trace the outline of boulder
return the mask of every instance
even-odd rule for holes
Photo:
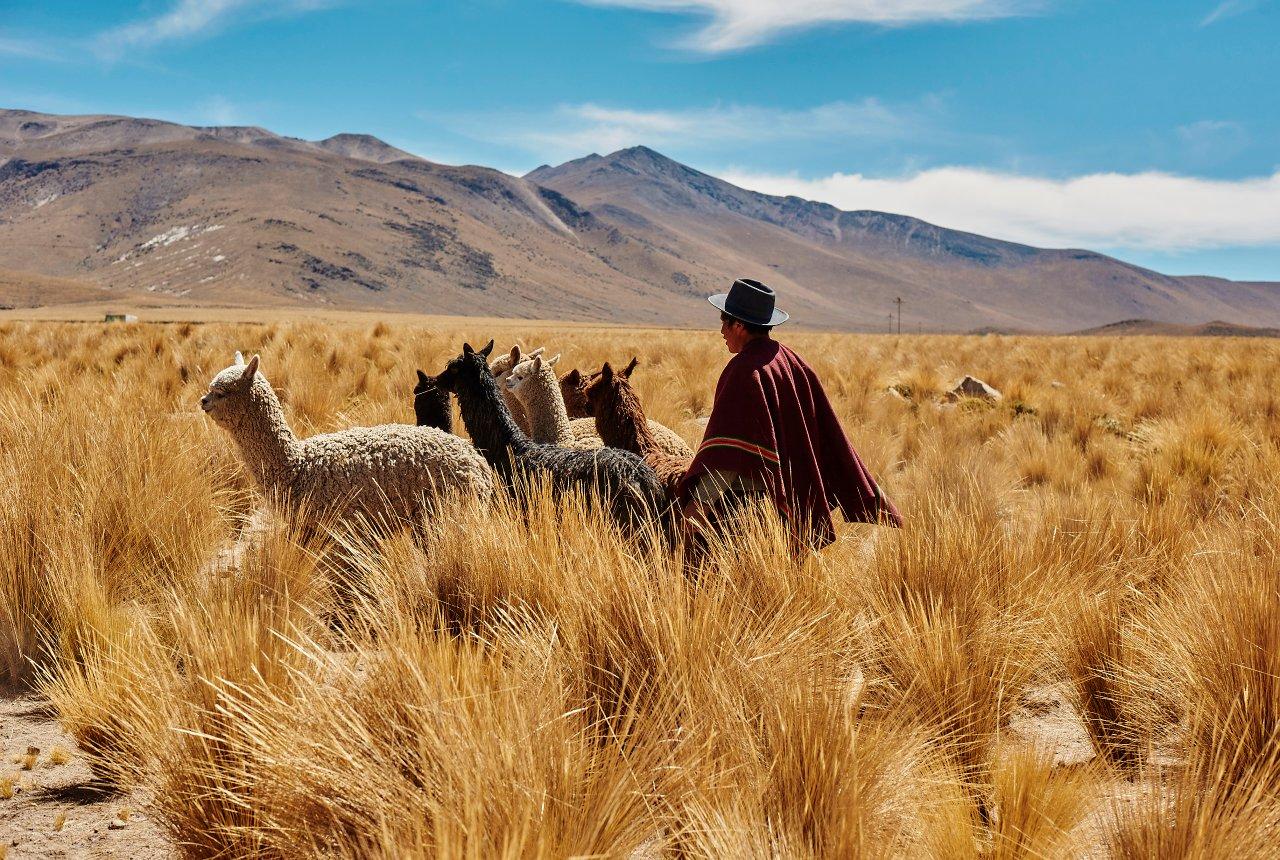
[[[1001,392],[979,379],[967,375],[950,389],[946,395],[949,400],[956,400],[967,397],[983,399],[992,402],[997,402],[1003,399]]]

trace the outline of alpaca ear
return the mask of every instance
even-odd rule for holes
[[[571,386],[576,388],[579,384],[581,380],[581,372],[576,368],[567,373],[564,380]]]
[[[247,384],[251,383],[257,371],[259,364],[259,355],[255,354],[246,367],[241,377],[241,381]]]
[[[557,364],[561,357],[561,354],[557,354],[547,361],[546,366],[553,367]]]
[[[545,349],[545,346],[539,347],[529,352],[528,355],[530,357],[535,357],[544,353]]]
[[[417,374],[418,380],[420,385],[426,385],[430,384],[431,380],[429,376],[424,373],[421,369],[417,369]]]
[[[480,350],[480,354],[486,358],[490,355],[494,347],[494,341],[492,338],[484,348]]]
[[[464,342],[463,349],[464,355],[472,355],[475,351],[469,343]]]
[[[245,361],[243,355],[240,351],[236,351],[234,357],[233,366],[245,366]]]
[[[510,353],[511,367],[515,367],[520,362],[521,354],[521,349],[519,345],[515,345],[511,348]]]
[[[638,365],[638,358],[633,356],[630,362],[627,366],[621,373],[622,377],[629,379],[630,376]]]
[[[543,364],[541,355],[533,357],[533,363],[532,370],[535,374],[540,372],[542,368]]]
[[[613,370],[609,362],[605,362],[601,370],[601,376],[605,383],[611,382],[613,378]]]

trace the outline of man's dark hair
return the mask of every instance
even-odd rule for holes
[[[771,332],[772,326],[760,325],[749,323],[722,311],[720,317],[722,322],[736,322],[741,324],[749,334],[756,336],[765,335]]]

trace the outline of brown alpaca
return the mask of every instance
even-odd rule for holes
[[[560,385],[567,412],[570,419],[588,418],[593,417],[590,404],[587,398],[586,392],[588,387],[599,375],[599,371],[584,376],[579,370],[574,369],[560,377]],[[620,374],[628,379],[638,364],[638,358],[633,357],[627,367]]]
[[[639,399],[627,378],[636,365],[634,361],[623,372],[615,373],[607,361],[599,373],[594,375],[585,389],[584,395],[595,418],[597,431],[606,446],[626,450],[640,455],[656,472],[669,499],[675,499],[676,490],[691,461],[691,457],[674,456],[660,447],[646,419]]]

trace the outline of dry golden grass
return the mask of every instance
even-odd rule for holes
[[[337,523],[323,532],[263,516],[229,438],[195,409],[206,382],[239,350],[258,353],[299,434],[411,419],[414,369],[437,372],[463,341],[549,346],[568,368],[641,357],[634,381],[650,416],[696,442],[725,355],[716,335],[528,323],[365,319],[192,324],[0,323],[0,670],[8,683],[39,685],[99,777],[151,790],[153,816],[185,856],[529,857],[533,856],[848,857],[1261,856],[1276,830],[1280,735],[1280,402],[1271,385],[1279,349],[1269,341],[787,335],[823,378],[854,443],[908,518],[902,532],[852,525],[819,556],[794,557],[776,520],[759,511],[691,577],[681,556],[626,543],[578,500],[544,494],[530,511],[458,500],[414,536]],[[1027,692],[1062,688],[1099,757],[1089,766],[1055,766],[1054,738],[1020,738],[1010,725]],[[940,403],[939,393],[966,372],[1007,392],[1004,403]],[[1146,800],[1113,810],[1107,798],[1126,786]]]

